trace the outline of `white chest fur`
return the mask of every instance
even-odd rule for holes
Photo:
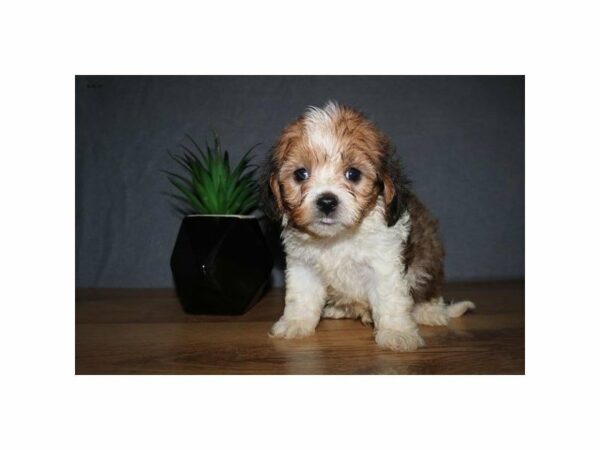
[[[403,271],[402,251],[410,230],[410,220],[407,212],[393,227],[388,227],[385,222],[382,204],[378,205],[361,223],[356,229],[348,231],[333,238],[315,238],[290,228],[284,230],[282,236],[288,260],[292,259],[297,263],[303,264],[315,271],[325,287],[329,292],[346,300],[365,302],[373,285],[375,272],[381,275],[392,271],[396,273]]]

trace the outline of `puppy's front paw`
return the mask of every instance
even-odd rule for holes
[[[270,337],[279,337],[289,339],[309,336],[314,334],[316,326],[307,321],[286,319],[283,317],[273,325],[269,334]]]
[[[376,342],[380,347],[396,351],[400,351],[404,352],[417,350],[417,348],[424,345],[424,341],[419,334],[418,330],[401,331],[389,329],[380,329],[375,332],[375,338]]]

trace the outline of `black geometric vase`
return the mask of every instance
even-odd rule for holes
[[[270,275],[273,265],[273,259],[256,217],[247,216],[218,216],[190,215],[183,219],[171,257],[171,267],[178,296],[185,312],[193,314],[241,315],[257,303],[270,280]]]

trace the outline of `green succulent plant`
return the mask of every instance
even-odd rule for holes
[[[214,143],[212,148],[206,141],[206,150],[202,149],[191,136],[186,135],[190,142],[192,148],[182,144],[180,146],[183,153],[178,155],[169,153],[172,159],[185,169],[186,177],[173,172],[165,171],[171,184],[178,190],[180,195],[171,195],[188,206],[186,210],[179,210],[186,213],[221,215],[225,214],[244,215],[249,213],[257,207],[258,199],[257,183],[254,177],[258,166],[251,164],[252,157],[251,153],[258,144],[250,148],[243,156],[235,168],[231,169],[228,151],[222,151],[218,135],[214,132]]]

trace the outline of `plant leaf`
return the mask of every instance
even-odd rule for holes
[[[201,213],[204,213],[204,209],[201,203],[195,197],[192,192],[187,189],[182,185],[175,180],[169,177],[169,180],[179,191],[183,193],[195,210]]]
[[[185,170],[187,176],[168,171],[162,171],[168,176],[169,180],[183,196],[173,196],[179,201],[184,201],[194,210],[200,213],[217,214],[244,214],[256,208],[258,201],[257,183],[254,179],[258,168],[257,164],[252,164],[252,151],[260,144],[256,144],[246,151],[240,160],[232,170],[229,151],[223,150],[217,132],[213,128],[213,147],[207,142],[204,151],[188,133],[186,137],[191,141],[191,146],[180,144],[183,153],[177,155],[169,153],[170,157]]]

